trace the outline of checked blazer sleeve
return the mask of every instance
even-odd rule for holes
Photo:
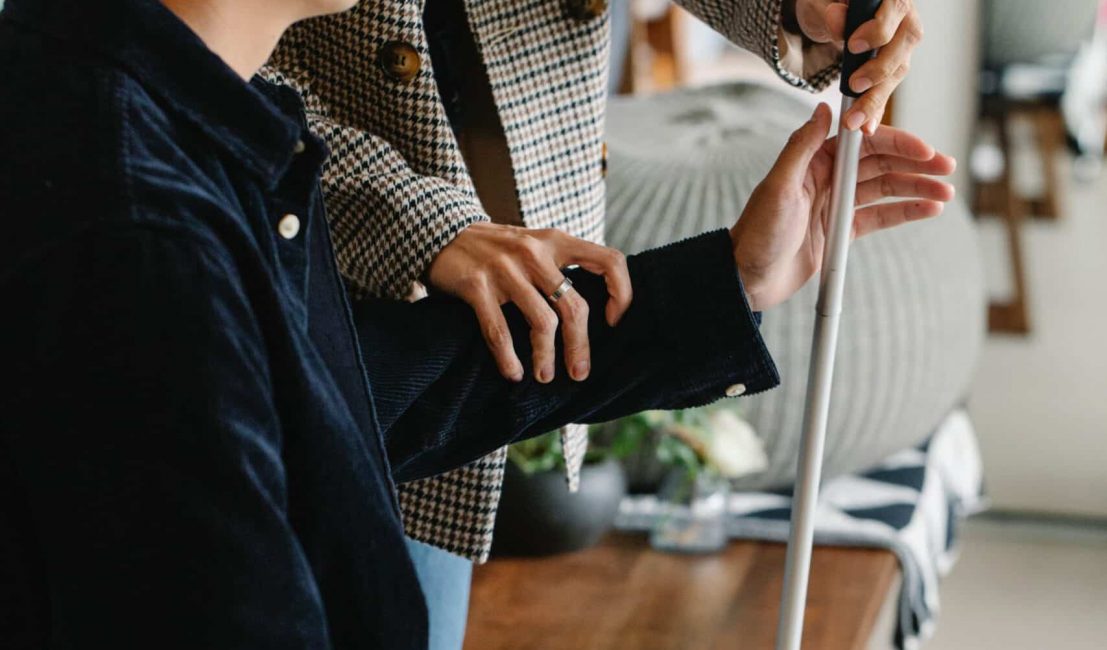
[[[331,144],[332,152],[322,179],[322,184],[338,262],[354,294],[404,298],[410,293],[414,282],[420,279],[436,255],[462,230],[473,223],[489,220],[476,198],[465,190],[443,179],[414,172],[398,151],[380,138],[352,127],[341,125],[318,115],[309,115],[309,127]]]
[[[423,277],[433,258],[461,231],[472,223],[489,220],[476,195],[459,150],[452,146],[453,137],[429,69],[421,69],[415,79],[403,84],[387,78],[373,62],[365,60],[386,40],[384,34],[365,35],[358,20],[370,7],[363,3],[352,14],[310,21],[290,29],[261,75],[270,81],[294,88],[303,98],[309,129],[325,140],[332,151],[321,179],[339,265],[353,295],[402,299],[411,294],[413,283]],[[365,85],[390,85],[391,105],[371,100]],[[413,119],[419,125],[413,134],[409,128]]]
[[[815,91],[823,90],[838,76],[840,68],[840,55],[833,45],[805,42],[800,35],[791,33],[782,28],[782,8],[784,3],[793,3],[797,0],[676,0],[677,3],[737,45],[760,56],[774,68],[779,76],[794,86]]]

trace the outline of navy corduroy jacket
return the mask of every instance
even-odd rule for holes
[[[426,646],[425,607],[405,548],[393,483],[452,469],[509,442],[573,421],[601,421],[643,409],[688,407],[712,401],[739,382],[752,393],[775,385],[777,377],[736,278],[728,236],[717,232],[630,259],[636,301],[614,330],[602,323],[603,280],[574,271],[576,286],[592,305],[593,376],[583,383],[570,382],[563,369],[551,385],[501,380],[467,305],[443,297],[407,304],[370,300],[349,305],[334,260],[318,188],[325,148],[303,128],[298,98],[287,89],[244,83],[156,0],[10,0],[0,18],[0,299],[4,310],[0,351],[5,387],[0,408],[0,646],[7,648],[419,649]],[[523,318],[507,310],[522,359],[529,359]]]

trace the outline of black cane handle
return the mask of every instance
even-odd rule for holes
[[[846,49],[843,55],[843,60],[840,87],[842,94],[855,98],[860,97],[862,93],[857,93],[850,89],[849,84],[850,79],[855,72],[875,55],[875,50],[855,54],[848,51],[848,43],[853,34],[860,26],[874,17],[881,4],[882,0],[850,0],[847,11],[847,17],[844,36],[845,36]]]

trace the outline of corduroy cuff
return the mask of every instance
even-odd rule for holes
[[[648,302],[653,333],[669,352],[665,356],[674,373],[686,377],[683,399],[705,403],[726,395],[759,393],[779,385],[779,373],[760,335],[758,319],[749,306],[735,266],[731,241],[726,230],[718,230],[631,257],[627,260],[635,285],[635,301]]]

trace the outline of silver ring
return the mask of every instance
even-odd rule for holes
[[[551,303],[555,303],[573,288],[573,282],[567,277],[563,277],[563,280],[554,292],[547,297]]]

